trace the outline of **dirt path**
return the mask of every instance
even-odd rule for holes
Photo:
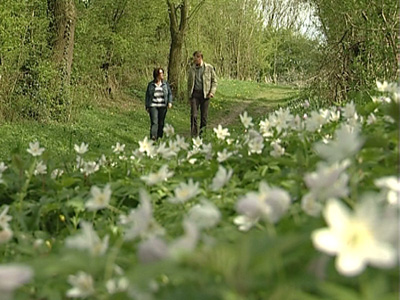
[[[218,116],[214,116],[210,121],[208,126],[211,128],[217,127],[219,124],[223,127],[226,127],[234,123],[238,123],[239,115],[243,113],[249,106],[252,102],[251,100],[242,100],[240,101],[236,101],[236,103],[231,107],[233,108],[229,111],[223,112]]]

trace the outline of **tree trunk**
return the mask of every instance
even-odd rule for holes
[[[76,20],[76,13],[74,0],[48,0],[48,5],[49,13],[52,17],[53,21],[50,25],[50,29],[53,33],[53,41],[50,42],[53,49],[53,60],[58,72],[58,88],[57,97],[54,104],[58,113],[64,113],[68,108],[70,100],[69,94],[71,74],[73,58],[74,44],[74,36]]]
[[[182,0],[179,5],[173,4],[171,0],[167,0],[168,9],[169,9],[170,28],[171,40],[171,44],[169,56],[168,73],[168,80],[171,86],[172,91],[174,98],[180,89],[180,73],[182,58],[182,52],[185,34],[187,29],[188,21],[188,0]],[[178,18],[178,10],[180,14]]]

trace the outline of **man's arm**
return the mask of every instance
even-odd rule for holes
[[[211,97],[212,99],[215,94],[217,87],[217,81],[218,81],[214,66],[213,68],[212,66],[211,71],[211,87],[209,95],[210,99]]]

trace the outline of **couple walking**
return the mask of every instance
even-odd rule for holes
[[[210,99],[214,97],[217,86],[217,77],[213,66],[203,61],[203,54],[199,51],[193,52],[193,63],[188,72],[188,93],[191,109],[191,133],[192,137],[201,136],[206,126],[207,122],[208,110]],[[164,121],[166,116],[167,110],[172,107],[172,95],[170,86],[168,82],[164,80],[164,70],[161,68],[155,68],[153,72],[153,80],[148,84],[146,94],[146,109],[149,113],[151,125],[150,126],[150,135],[151,139],[156,140],[163,136]],[[198,128],[198,113],[200,110],[200,131]]]

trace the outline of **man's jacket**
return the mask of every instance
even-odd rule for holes
[[[203,90],[204,98],[206,98],[209,93],[215,94],[217,87],[217,78],[215,70],[213,66],[209,64],[204,62],[204,69],[202,81],[203,81]],[[193,64],[189,70],[188,75],[188,95],[189,99],[190,99],[193,92],[195,81],[195,65]]]
[[[145,105],[148,109],[151,105],[152,101],[154,97],[155,88],[156,86],[154,81],[150,81],[152,82],[149,82],[147,87],[145,99]],[[164,98],[164,102],[167,107],[168,103],[172,103],[172,94],[170,86],[168,82],[167,81],[163,81],[161,86],[163,90]]]

